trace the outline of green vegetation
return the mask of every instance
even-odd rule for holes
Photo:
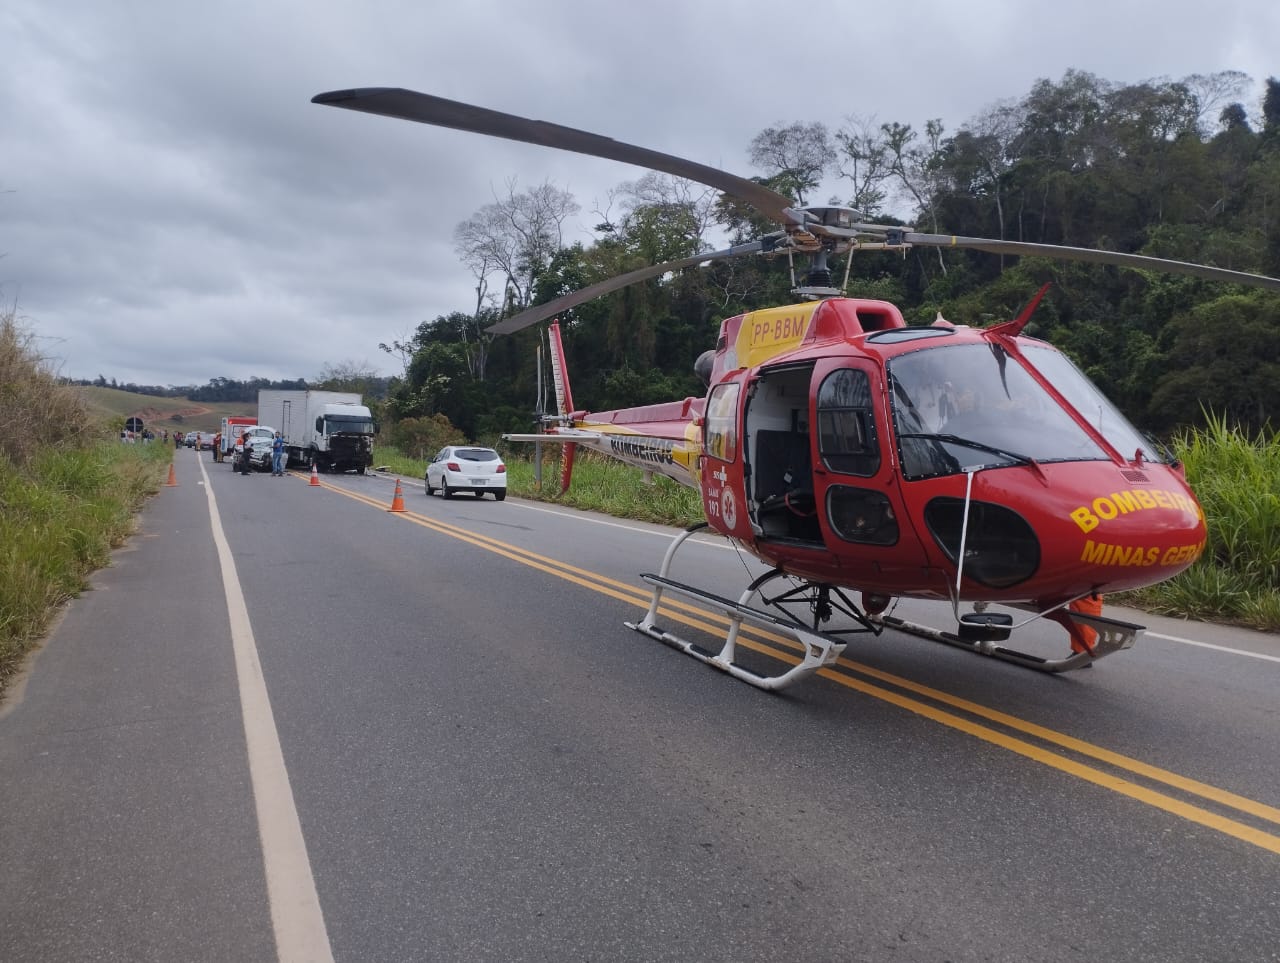
[[[1246,434],[1210,413],[1207,425],[1176,438],[1173,451],[1185,465],[1187,476],[1204,509],[1209,537],[1202,558],[1179,576],[1158,585],[1122,596],[1122,601],[1159,614],[1231,622],[1269,631],[1280,631],[1280,438]]]
[[[560,465],[558,449],[553,449],[544,461],[542,488],[536,487],[533,462],[526,460],[508,460],[509,488],[512,494],[619,517],[685,528],[704,519],[699,493],[662,476],[654,476],[647,483],[640,471],[591,452],[579,452],[576,457],[569,492],[560,492]]]
[[[107,564],[109,553],[133,528],[135,513],[148,496],[157,491],[173,451],[160,444],[120,444],[117,439],[124,420],[104,421],[92,417],[74,390],[61,386],[9,313],[0,316],[0,688],[46,629],[58,607],[84,589],[89,573]]]
[[[513,495],[626,518],[680,527],[684,527],[704,520],[699,493],[658,475],[647,482],[640,471],[591,452],[579,452],[576,457],[571,486],[568,492],[560,492],[561,450],[558,445],[547,445],[542,468],[542,484],[540,489],[535,480],[535,468],[528,445],[515,446],[487,441],[481,443],[498,448],[507,466],[508,491]],[[375,452],[375,465],[386,468],[389,473],[404,478],[423,478],[426,460],[406,457],[398,449],[379,445]]]

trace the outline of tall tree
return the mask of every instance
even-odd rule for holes
[[[823,172],[831,165],[834,153],[827,127],[823,123],[804,123],[767,128],[752,139],[747,153],[753,165],[765,171],[773,187],[781,193],[793,197],[799,205],[807,204],[805,194],[815,189],[821,184]]]
[[[846,117],[844,125],[835,132],[834,139],[840,149],[836,164],[837,176],[851,182],[852,188],[848,204],[870,219],[878,217],[887,198],[885,183],[891,175],[888,147],[876,128],[873,120],[850,115]]]
[[[1266,82],[1266,88],[1263,100],[1263,126],[1262,133],[1271,145],[1280,144],[1280,80],[1275,77],[1269,77]]]
[[[366,396],[372,394],[375,385],[380,379],[376,371],[367,362],[347,361],[325,364],[312,387],[333,391],[356,392]]]
[[[927,217],[932,231],[936,233],[939,229],[936,201],[940,194],[941,142],[944,127],[939,119],[926,121],[924,142],[920,144],[918,135],[911,125],[893,122],[881,125],[891,174],[914,200],[918,214]],[[948,270],[940,247],[936,252],[938,264],[943,274]]]
[[[518,192],[514,178],[506,183],[506,195],[485,206],[454,230],[455,250],[476,280],[476,300],[470,322],[462,331],[468,368],[477,380],[484,380],[488,351],[488,336],[483,333],[484,325],[492,322],[494,304],[489,295],[490,277],[497,274],[503,290],[501,306],[496,306],[499,317],[522,310],[529,306],[537,281],[556,251],[563,247],[564,222],[581,209],[571,194],[556,187],[549,181],[523,192]]]
[[[1173,370],[1153,393],[1148,417],[1165,425],[1174,425],[1194,417],[1202,408],[1227,417],[1232,423],[1246,426],[1255,431],[1271,426],[1274,413],[1280,410],[1280,304],[1274,296],[1255,291],[1247,294],[1227,294],[1199,305],[1170,322],[1165,336],[1170,342],[1168,357]]]

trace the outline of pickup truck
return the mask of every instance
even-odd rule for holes
[[[257,425],[246,427],[240,426],[239,431],[241,435],[247,432],[249,436],[249,461],[250,467],[258,470],[269,471],[271,466],[272,443],[274,439],[275,431],[272,427]],[[234,449],[238,455],[240,444],[240,434],[232,441]],[[233,470],[237,468],[234,458],[230,460]]]

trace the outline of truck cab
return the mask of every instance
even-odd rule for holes
[[[372,440],[375,430],[373,420],[367,408],[361,405],[331,403],[323,405],[315,420],[317,449],[328,453],[327,461],[332,470],[339,471],[354,470],[361,474],[372,461]]]

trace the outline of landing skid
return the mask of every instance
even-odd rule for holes
[[[988,640],[966,640],[952,633],[891,616],[873,617],[884,626],[942,643],[1046,673],[1061,673],[1086,667],[1104,656],[1132,647],[1139,635],[1145,630],[1144,626],[1105,617],[1072,612],[1071,619],[1095,629],[1097,636],[1092,652],[1077,652],[1060,659],[1048,659],[1032,654],[1011,649]]]
[[[763,589],[772,580],[787,577],[776,568],[753,581],[736,601],[669,578],[672,561],[677,550],[689,537],[708,526],[704,523],[688,529],[675,538],[665,554],[659,574],[643,574],[639,577],[654,586],[650,605],[642,621],[623,624],[755,687],[774,692],[796,684],[819,670],[835,664],[847,645],[837,636],[864,631],[878,636],[886,627],[1052,675],[1087,667],[1098,659],[1133,646],[1145,627],[1125,621],[1071,611],[1070,620],[1094,629],[1097,635],[1090,652],[1077,652],[1060,659],[1047,658],[998,644],[1009,634],[1005,627],[1001,639],[973,639],[889,615],[872,615],[855,606],[837,587],[800,581],[793,587],[770,597]],[[658,611],[664,592],[671,592],[720,610],[730,621],[723,646],[716,652],[683,638],[657,625]],[[743,622],[791,635],[804,652],[801,662],[777,676],[765,676],[735,662],[738,638]],[[861,627],[822,632],[817,627],[836,614],[849,617]],[[778,616],[747,604],[757,593],[762,602],[782,613]],[[807,607],[813,621],[812,627],[803,624],[795,610]],[[1038,616],[1050,615],[1024,605],[1010,605]]]
[[[747,683],[767,691],[778,691],[801,681],[823,667],[834,665],[846,645],[817,631],[810,630],[744,604],[754,591],[749,588],[737,602],[654,574],[641,574],[641,578],[655,586],[650,608],[644,619],[637,623],[625,622],[628,627],[654,638],[700,661]],[[730,624],[723,647],[716,653],[665,630],[655,624],[656,613],[663,591],[669,591],[717,608],[729,618]],[[763,676],[735,662],[737,638],[743,621],[792,635],[802,645],[804,656],[801,662],[778,676]]]
[[[641,578],[654,586],[652,600],[645,616],[640,622],[625,622],[627,626],[753,686],[768,691],[778,691],[800,682],[820,669],[835,664],[846,644],[832,636],[800,624],[793,618],[776,616],[746,604],[761,586],[782,573],[771,572],[756,580],[735,601],[669,578],[671,563],[677,549],[693,534],[707,526],[703,524],[689,529],[676,538],[668,549],[659,574],[641,574]],[[658,609],[664,592],[671,592],[713,607],[725,613],[730,623],[723,646],[717,653],[657,626]],[[804,654],[801,662],[777,676],[765,676],[737,663],[735,659],[738,636],[743,622],[788,634],[799,642]],[[828,605],[825,590],[822,595],[823,605]],[[764,599],[767,604],[777,604],[777,600]],[[868,625],[864,631],[879,631]]]

